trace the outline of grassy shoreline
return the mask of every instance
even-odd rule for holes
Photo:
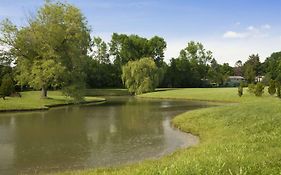
[[[48,99],[41,99],[40,97],[40,93],[42,92],[36,91],[29,91],[27,92],[23,92],[21,93],[22,97],[7,97],[6,100],[0,100],[0,112],[11,112],[30,111],[43,110],[47,110],[50,108],[60,106],[73,105],[74,103],[72,99],[67,97],[63,96],[61,92],[57,91],[52,91],[48,92]],[[105,100],[104,98],[90,97],[86,97],[84,102],[83,102],[79,104],[94,103],[101,102]]]
[[[173,174],[271,174],[281,174],[281,116],[281,100],[277,98],[265,94],[263,97],[254,97],[246,92],[242,98],[237,97],[237,88],[222,88],[220,89],[180,89],[176,90],[151,93],[142,95],[143,98],[171,98],[180,99],[211,100],[239,102],[235,104],[219,106],[195,110],[179,115],[172,120],[173,124],[185,132],[190,132],[200,137],[200,144],[194,147],[185,149],[180,149],[171,155],[165,156],[158,160],[148,160],[137,164],[115,168],[109,168],[90,170],[65,172],[60,174],[81,174],[85,175],[106,174]]]

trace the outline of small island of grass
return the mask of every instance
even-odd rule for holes
[[[37,98],[39,97],[41,92],[39,91],[29,91],[25,92],[21,92],[21,97],[6,97],[6,100],[0,100],[0,112],[9,111],[20,111],[37,110],[41,110],[48,109],[49,107],[66,105],[73,104],[75,103],[73,99],[74,98],[67,97],[63,95],[60,91],[50,91],[49,93],[49,97],[44,99],[45,98]],[[104,98],[90,97],[85,97],[85,99],[82,103],[91,103],[100,102],[105,100]]]

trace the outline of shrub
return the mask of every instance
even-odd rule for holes
[[[66,96],[71,97],[73,98],[73,102],[76,103],[80,103],[86,100],[84,99],[85,93],[84,95],[85,91],[84,90],[85,88],[83,83],[76,83],[74,84],[73,84],[69,86],[63,88],[63,94]]]
[[[268,92],[270,95],[274,95],[276,92],[276,82],[274,80],[270,80],[269,85]]]
[[[244,87],[243,82],[240,82],[240,84],[238,88],[238,95],[240,98],[243,94],[243,85]]]
[[[248,91],[250,94],[254,94],[255,92],[255,84],[248,84]]]
[[[14,87],[15,85],[13,79],[12,79],[10,74],[5,74],[2,79],[1,85],[0,88],[0,92],[1,96],[5,101],[5,97],[7,96],[10,96],[14,91]]]
[[[280,99],[281,97],[281,86],[279,82],[276,82],[277,95]]]
[[[264,92],[264,85],[260,82],[256,84],[254,92],[255,96],[262,96],[262,95]]]

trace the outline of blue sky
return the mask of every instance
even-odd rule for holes
[[[216,58],[220,63],[227,62],[233,65],[239,58],[244,62],[251,53],[259,53],[262,61],[274,51],[281,51],[281,9],[281,1],[251,0],[169,0],[75,0],[67,0],[79,8],[87,18],[92,29],[93,36],[100,36],[109,42],[112,32],[131,34],[137,34],[146,37],[150,37],[157,35],[164,37],[168,45],[165,56],[167,61],[172,57],[177,57],[180,50],[185,47],[188,41],[193,40],[202,42],[207,49],[211,50]],[[7,17],[17,24],[22,25],[26,25],[26,17],[33,13],[45,2],[42,0],[0,0],[0,19]]]

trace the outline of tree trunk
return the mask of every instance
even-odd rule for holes
[[[41,98],[47,98],[47,88],[43,86],[41,92]]]

